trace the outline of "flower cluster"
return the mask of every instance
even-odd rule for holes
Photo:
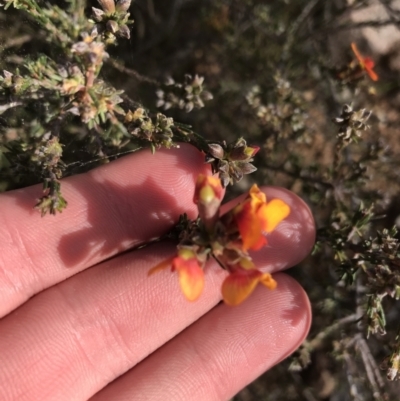
[[[174,121],[172,117],[167,117],[161,113],[157,113],[155,117],[151,118],[144,108],[139,107],[134,111],[129,110],[125,116],[125,122],[129,133],[139,139],[150,143],[150,145],[153,151],[161,146],[169,148],[176,146],[173,141],[173,134],[172,129],[174,125]]]
[[[260,149],[258,146],[248,146],[244,138],[240,138],[232,144],[227,145],[225,141],[218,143],[212,143],[208,144],[208,150],[206,156],[206,162],[211,164],[213,173],[219,173],[223,187],[225,187],[241,180],[245,174],[249,174],[256,171],[256,167],[252,164],[253,158]]]
[[[367,123],[372,113],[372,112],[365,109],[356,110],[355,111],[351,105],[345,104],[343,108],[340,116],[333,119],[333,122],[339,126],[338,137],[345,145],[352,142],[357,142],[362,135],[362,132],[368,130],[369,126]]]
[[[130,37],[130,31],[128,25],[134,22],[128,19],[130,15],[128,11],[131,4],[131,0],[117,0],[116,2],[113,0],[97,0],[102,8],[103,9],[92,7],[93,19],[97,22],[95,29],[101,33],[104,41],[108,44],[114,44],[116,40],[116,36],[129,39]]]
[[[250,295],[259,282],[270,289],[276,288],[276,282],[269,273],[264,273],[257,269],[248,252],[252,250],[258,250],[268,243],[265,234],[271,233],[283,219],[289,215],[290,207],[280,199],[274,199],[267,202],[266,196],[256,185],[252,186],[246,199],[223,216],[220,215],[220,207],[224,192],[221,182],[217,177],[200,175],[197,181],[194,198],[194,202],[198,205],[199,216],[194,222],[182,217],[180,224],[181,228],[176,256],[164,261],[150,270],[149,274],[172,266],[172,271],[178,273],[180,285],[183,293],[188,300],[194,301],[201,295],[204,285],[204,270],[207,260],[212,257],[217,261],[220,266],[230,273],[222,284],[222,296],[225,303],[232,306],[240,304]]]
[[[204,77],[196,75],[193,78],[190,74],[186,74],[183,83],[175,82],[172,78],[168,78],[164,85],[156,93],[158,99],[157,102],[157,107],[162,107],[166,110],[174,107],[183,109],[187,112],[191,112],[194,108],[199,109],[204,108],[204,102],[213,99],[212,94],[204,89],[203,82],[204,84]]]

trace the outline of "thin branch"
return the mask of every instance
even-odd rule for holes
[[[373,391],[373,397],[378,401],[380,401],[384,399],[381,389],[384,387],[384,382],[377,365],[371,353],[368,345],[366,341],[361,334],[357,334],[357,346],[360,351],[363,362],[367,375],[368,379]]]
[[[22,102],[11,102],[9,103],[4,105],[0,105],[0,115],[2,114],[9,109],[14,107],[18,107],[18,106],[22,105]]]
[[[353,323],[357,321],[358,317],[356,313],[355,313],[338,320],[330,326],[327,327],[322,331],[315,336],[312,340],[304,342],[303,347],[304,347],[310,350],[315,350],[319,348],[322,344],[325,339],[344,325],[349,323]]]
[[[357,372],[357,370],[353,359],[346,350],[344,350],[343,355],[344,360],[346,364],[347,369],[346,370],[346,376],[350,389],[350,393],[353,397],[354,400],[359,401],[363,401],[366,399],[359,393],[358,384],[356,380]]]
[[[289,57],[290,53],[290,49],[291,49],[295,39],[296,39],[296,35],[299,29],[303,23],[309,16],[314,8],[319,2],[321,0],[310,0],[295,21],[291,25],[289,32],[287,34],[287,38],[282,50],[281,59],[282,62],[286,61]]]
[[[306,176],[302,176],[293,172],[288,171],[283,168],[284,167],[270,165],[266,164],[265,167],[267,169],[283,173],[291,177],[316,184],[320,185],[328,189],[334,189],[334,185],[328,182],[323,181],[317,178],[310,177]]]
[[[28,35],[23,35],[13,38],[8,38],[5,43],[2,44],[2,51],[9,48],[14,47],[18,47],[22,45],[27,42],[28,42],[32,39],[31,35],[30,35],[26,34]]]
[[[135,70],[129,68],[120,63],[116,60],[112,58],[110,58],[105,62],[122,73],[124,73],[131,77],[135,78],[136,79],[141,82],[146,82],[155,85],[159,86],[161,84],[156,80],[142,75]]]
[[[332,26],[325,29],[324,32],[325,34],[330,33],[336,33],[339,31],[357,29],[359,29],[367,27],[371,27],[378,28],[387,26],[400,24],[400,22],[394,22],[391,20],[383,20],[381,21],[374,20],[370,21],[365,21],[357,23],[345,24],[337,26]]]

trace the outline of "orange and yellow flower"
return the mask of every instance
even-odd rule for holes
[[[276,288],[277,284],[276,282],[269,273],[263,273],[256,269],[247,270],[245,269],[237,269],[225,279],[222,286],[222,296],[224,301],[227,305],[234,306],[238,305],[251,295],[259,282],[271,290]]]
[[[259,283],[273,290],[277,284],[270,274],[258,271],[247,252],[247,250],[259,250],[266,242],[264,234],[272,232],[290,213],[290,208],[283,200],[275,199],[267,202],[266,196],[255,184],[250,190],[248,197],[222,219],[219,225],[215,226],[216,221],[219,217],[219,208],[223,195],[223,189],[219,180],[211,176],[200,176],[197,182],[194,199],[198,206],[201,220],[204,224],[197,226],[198,232],[192,225],[189,232],[194,238],[186,238],[184,243],[178,246],[177,255],[162,262],[150,270],[149,274],[169,267],[178,273],[180,286],[183,293],[188,300],[195,301],[201,294],[204,287],[204,270],[205,262],[210,256],[214,256],[218,261],[229,273],[222,286],[222,297],[226,304],[234,306],[244,301],[254,290]],[[219,228],[213,231],[214,226]]]
[[[278,199],[274,199],[267,203],[266,195],[254,184],[250,190],[249,194],[249,198],[239,205],[233,210],[234,218],[239,230],[242,240],[243,250],[257,250],[264,246],[267,242],[264,233],[269,233],[273,231],[279,223],[289,215],[290,211],[290,207],[284,202]]]
[[[216,177],[200,174],[198,177],[196,184],[194,198],[194,203],[201,203],[208,204],[212,202],[216,199],[221,203],[224,193],[224,191],[222,187],[220,179]]]
[[[230,266],[230,274],[224,281],[222,285],[222,296],[224,301],[227,305],[234,306],[238,305],[249,297],[259,283],[264,285],[270,289],[275,289],[277,284],[276,282],[269,273],[262,273],[261,271],[257,270],[253,262],[250,259],[242,257],[234,266]]]
[[[358,49],[354,41],[351,45],[352,50],[356,57],[358,61],[361,68],[362,69],[366,71],[368,75],[373,81],[377,81],[379,78],[375,71],[374,70],[375,64],[373,60],[371,58],[362,56],[358,50]]]
[[[166,268],[171,267],[171,271],[177,271],[179,276],[179,281],[182,292],[189,301],[195,301],[202,293],[204,286],[204,271],[200,266],[196,255],[192,250],[184,248],[179,249],[176,257],[169,258],[152,268],[147,274],[150,275]]]

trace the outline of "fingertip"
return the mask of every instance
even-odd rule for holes
[[[280,324],[292,333],[285,338],[290,338],[286,350],[283,350],[281,357],[277,362],[277,363],[291,355],[305,340],[309,332],[312,321],[312,308],[308,297],[302,286],[294,279],[288,275],[283,273],[278,273],[274,275],[274,277],[278,283],[277,290],[282,293],[282,302],[285,306],[285,310],[280,314]]]
[[[250,341],[259,342],[258,350],[261,356],[261,361],[264,365],[263,370],[271,367],[293,353],[302,343],[308,334],[311,324],[311,306],[307,295],[302,287],[296,280],[284,273],[276,273],[273,278],[277,281],[277,286],[273,291],[259,285],[251,296],[239,306],[231,307],[224,305],[223,308],[231,309],[230,313],[235,314],[237,320],[242,326],[247,328],[247,335]],[[250,355],[256,360],[260,358],[254,349],[254,355]]]
[[[228,399],[259,376],[295,351],[307,335],[311,320],[311,308],[306,294],[297,282],[288,276],[280,273],[275,275],[279,285],[276,290],[270,291],[261,286],[245,301],[241,305],[233,307],[221,304],[178,335],[128,373],[112,383],[92,399],[97,401],[110,399],[121,401],[136,399],[168,400],[197,399],[217,400]]]
[[[274,199],[283,200],[290,208],[290,213],[276,228],[273,232],[268,235],[268,245],[256,253],[252,254],[253,259],[260,264],[268,264],[267,271],[274,272],[286,269],[295,265],[302,261],[311,251],[315,243],[316,231],[314,219],[311,211],[307,204],[298,196],[294,193],[284,188],[276,187],[262,187],[261,189],[266,193],[268,202]]]

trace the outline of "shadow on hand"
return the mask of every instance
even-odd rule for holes
[[[181,214],[186,212],[192,218],[196,217],[196,208],[192,200],[195,184],[198,174],[207,172],[204,163],[204,156],[196,149],[188,145],[181,145],[181,149],[161,150],[154,155],[147,151],[140,152],[132,156],[125,157],[87,173],[66,179],[66,196],[70,203],[65,211],[60,215],[44,217],[44,221],[40,221],[40,216],[36,210],[32,210],[32,204],[39,191],[38,187],[31,187],[21,191],[27,192],[22,196],[20,191],[14,195],[18,205],[30,213],[38,215],[27,220],[26,230],[34,229],[40,225],[42,241],[48,241],[54,233],[56,246],[59,232],[58,253],[65,267],[81,270],[119,253],[148,242],[165,234],[176,224]]]
[[[176,199],[158,185],[151,177],[139,185],[133,186],[121,186],[113,182],[108,181],[95,184],[102,187],[97,189],[90,188],[89,192],[83,184],[78,190],[87,198],[89,206],[92,202],[99,202],[93,198],[93,193],[106,193],[105,197],[108,204],[108,208],[98,207],[88,208],[87,227],[65,235],[61,238],[58,249],[62,259],[67,267],[75,266],[94,256],[96,260],[101,260],[136,246],[143,244],[168,232],[178,220],[180,214],[186,211],[182,209],[179,213],[179,204]]]

